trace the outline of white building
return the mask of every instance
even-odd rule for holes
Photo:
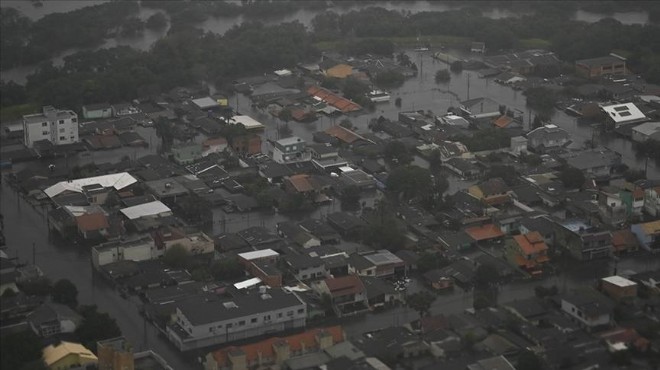
[[[613,304],[608,298],[591,288],[586,288],[574,292],[562,298],[561,303],[561,309],[572,318],[588,328],[592,328],[610,324],[612,318]]]
[[[93,265],[97,268],[101,266],[120,261],[142,261],[154,259],[161,256],[163,251],[156,248],[154,241],[151,236],[147,235],[143,237],[128,241],[115,241],[101,244],[93,247],[91,251]]]
[[[176,310],[173,323],[167,326],[167,335],[176,347],[183,351],[205,347],[260,336],[265,334],[274,335],[279,332],[306,327],[307,306],[295,293],[287,292],[281,289],[268,289],[263,285],[258,290],[254,289],[243,293],[237,293],[229,298],[204,294],[195,296],[176,303]]]
[[[75,143],[79,141],[78,128],[79,128],[78,117],[75,112],[68,110],[58,110],[50,106],[44,106],[41,113],[27,115],[23,116],[24,140],[25,145],[29,148],[33,147],[35,142],[43,140],[48,140],[54,145],[58,145]]]
[[[272,159],[278,163],[288,163],[304,161],[311,159],[311,154],[306,149],[306,142],[298,137],[294,136],[273,142],[272,143],[273,148],[272,151]]]
[[[616,128],[620,127],[621,125],[639,122],[640,123],[646,121],[647,117],[637,107],[634,103],[626,103],[624,104],[616,104],[604,106],[601,106],[602,111],[606,114],[609,123],[611,124]]]

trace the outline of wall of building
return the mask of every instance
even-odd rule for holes
[[[69,144],[74,143],[79,141],[78,130],[78,118],[76,114],[70,111],[59,111],[55,110],[33,115],[25,116],[23,121],[24,133],[24,144],[31,149],[36,141],[47,140],[56,145]]]

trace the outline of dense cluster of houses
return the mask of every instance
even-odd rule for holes
[[[608,352],[658,350],[659,345],[639,333],[640,324],[615,318],[614,307],[632,317],[650,318],[658,307],[658,271],[603,279],[598,287],[511,302],[466,314],[429,316],[405,327],[392,327],[349,341],[340,326],[303,330],[327,315],[346,317],[406,303],[406,289],[401,280],[415,274],[428,290],[473,289],[478,270],[485,265],[497,272],[496,282],[545,277],[556,271],[555,261],[567,257],[582,262],[639,252],[660,253],[660,181],[648,180],[629,182],[620,177],[621,155],[602,146],[586,148],[558,125],[544,124],[526,131],[521,119],[488,97],[466,100],[443,115],[406,110],[395,117],[379,117],[365,131],[338,124],[314,133],[310,141],[294,135],[267,141],[262,136],[265,125],[249,116],[235,113],[224,96],[213,96],[181,87],[167,94],[123,104],[96,104],[83,107],[84,124],[75,112],[48,107],[22,120],[24,144],[43,158],[82,141],[91,150],[150,145],[136,130],[165,122],[174,143],[161,155],[154,154],[73,168],[56,165],[31,165],[9,176],[11,185],[33,203],[47,209],[47,222],[55,237],[90,248],[92,265],[125,293],[139,293],[145,304],[145,314],[180,351],[223,347],[206,355],[206,369],[246,369],[255,366],[285,365],[287,369],[337,369],[360,363],[363,369],[384,369],[395,360],[431,356],[430,370],[441,363],[469,369],[513,369],[510,360],[529,348],[537,348],[547,362],[592,363]],[[394,165],[384,160],[387,146],[398,141],[412,155],[427,159],[439,157],[443,174],[465,185],[446,197],[444,208],[432,214],[422,202],[394,204],[396,220],[405,227],[404,243],[394,251],[363,245],[362,236],[370,224],[369,209],[327,212],[319,217],[278,222],[274,227],[250,226],[229,233],[221,222],[231,221],[233,213],[309,211],[331,203],[348,190],[365,200],[389,191],[387,178]],[[308,122],[319,114],[349,114],[363,107],[329,89],[309,83],[311,76],[368,81],[386,70],[412,76],[414,69],[386,59],[339,60],[327,57],[317,65],[300,65],[300,72],[282,70],[263,76],[235,81],[236,92],[249,92],[255,106],[281,118],[287,109],[293,121]],[[627,132],[636,142],[658,138],[660,124],[651,121],[658,98],[637,93],[628,101],[620,94],[613,103],[573,104],[565,108],[579,115],[603,115],[617,132]],[[559,61],[551,52],[535,51],[487,57],[483,60],[502,84],[522,84],[533,68],[555,66]],[[217,281],[166,265],[164,256],[175,247],[205,263],[233,261],[239,265],[240,277]],[[70,331],[79,318],[61,306],[46,304],[37,309],[29,324],[42,335]],[[612,56],[575,62],[578,72],[591,78],[625,74],[625,60]],[[507,138],[509,146],[487,151],[472,151],[464,142],[489,129]],[[568,168],[584,173],[586,183],[568,188],[560,176]],[[27,273],[3,261],[2,271],[19,280]],[[420,257],[440,255],[438,266],[421,267]],[[461,354],[469,347],[481,355],[479,361]],[[513,174],[496,174],[502,167],[513,168]],[[16,288],[3,278],[2,290]],[[253,342],[242,346],[227,346],[238,341]],[[375,92],[371,99],[382,99],[383,92]],[[214,210],[224,215],[220,221],[213,217]],[[484,45],[475,44],[475,52],[483,52]],[[201,133],[203,140],[190,140]]]

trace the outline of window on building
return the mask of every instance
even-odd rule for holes
[[[304,309],[300,308],[302,309],[298,309],[298,314],[300,314],[304,313]]]
[[[213,332],[213,327],[209,327],[209,332]]]
[[[232,323],[228,323],[226,326],[228,329],[233,327],[233,324]]]
[[[75,118],[71,118],[71,121],[75,123],[77,122],[77,118],[73,117]]]
[[[48,125],[48,123],[46,122],[42,122],[42,127],[47,127]]]
[[[269,315],[265,315],[264,317],[264,321],[269,321],[271,320],[271,316]]]
[[[292,311],[288,311],[287,313],[288,314],[286,315],[290,317],[294,315],[294,312]]]
[[[281,312],[279,313],[278,314],[278,318],[282,318],[283,314]]]
[[[59,131],[60,133],[64,133],[65,131],[65,129],[64,128],[60,128]]]
[[[59,120],[59,122],[57,122],[61,125],[64,124],[64,120]]]
[[[257,318],[252,318],[250,322],[252,323],[256,323],[257,322]]]
[[[65,136],[61,136],[60,135],[59,140],[66,140],[66,137]]]
[[[47,131],[42,131],[42,135],[47,135],[50,133]]]
[[[246,320],[243,320],[239,321],[238,325],[240,326],[244,326],[246,322],[244,321]]]

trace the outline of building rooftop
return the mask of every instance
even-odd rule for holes
[[[600,107],[608,116],[611,119],[616,123],[630,122],[634,121],[638,121],[646,119],[646,116],[637,107],[634,103],[627,103],[623,104],[617,104]]]
[[[636,283],[620,276],[614,275],[615,276],[606,277],[601,280],[617,286],[620,287],[625,287],[638,285]]]
[[[82,193],[85,186],[98,184],[106,188],[112,187],[118,191],[123,189],[137,182],[137,180],[127,172],[120,173],[84,178],[67,181],[62,181],[55,184],[44,190],[44,191],[48,197],[52,198],[66,191]]]
[[[56,345],[49,345],[43,349],[43,359],[47,366],[49,367],[70,354],[75,354],[81,359],[81,363],[97,362],[98,360],[96,356],[88,349],[79,343],[75,343],[63,341]]]
[[[238,256],[248,261],[256,259],[272,257],[278,257],[279,253],[271,249],[263,249],[265,250],[260,250],[238,254]]]
[[[160,201],[154,201],[152,202],[146,203],[126,208],[121,209],[120,212],[125,215],[128,219],[133,220],[143,217],[150,216],[154,216],[165,213],[170,213],[172,210]]]
[[[241,124],[248,130],[263,129],[265,126],[251,117],[244,115],[236,115],[231,118],[228,122],[230,124]]]
[[[377,266],[391,264],[402,264],[405,262],[394,254],[387,250],[379,250],[374,253],[366,254],[362,256],[373,264]]]
[[[260,294],[258,290],[251,291],[244,294],[238,293],[229,298],[221,297],[211,294],[201,294],[181,301],[177,303],[177,307],[185,317],[189,320],[192,325],[201,325],[243,317],[265,312],[278,310],[296,306],[303,306],[304,304],[294,293],[290,293],[280,289],[268,289],[267,295]]]
[[[574,61],[578,65],[584,65],[592,68],[595,67],[606,66],[620,63],[625,62],[626,58],[617,57],[610,55],[606,56],[584,59]]]

